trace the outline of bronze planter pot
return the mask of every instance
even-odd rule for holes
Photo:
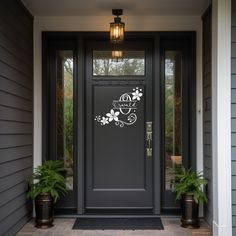
[[[199,209],[199,204],[197,204],[194,200],[193,195],[183,195],[181,201],[181,207],[182,213],[181,222],[181,226],[185,228],[199,228],[199,219],[198,215]]]
[[[53,226],[53,199],[50,194],[46,193],[39,195],[35,198],[35,205],[36,217],[35,219],[36,227],[41,228],[49,228]]]

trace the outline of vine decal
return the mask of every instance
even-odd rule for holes
[[[126,125],[133,125],[137,120],[137,116],[135,113],[137,109],[137,103],[140,101],[143,94],[141,88],[137,87],[133,89],[133,92],[129,92],[125,93],[120,96],[119,100],[113,100],[112,106],[113,106],[111,110],[106,115],[106,116],[99,115],[95,117],[95,120],[101,124],[102,125],[107,125],[113,122],[118,126],[122,128]],[[121,119],[121,115],[126,118],[125,120]]]

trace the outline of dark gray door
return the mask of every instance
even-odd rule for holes
[[[86,180],[85,207],[87,211],[100,210],[145,210],[152,211],[153,205],[153,186],[152,179],[153,175],[152,142],[152,138],[151,127],[147,127],[147,122],[152,122],[152,45],[149,41],[142,40],[142,42],[127,42],[114,49],[112,45],[108,42],[102,41],[99,42],[91,41],[86,42],[86,163]]]

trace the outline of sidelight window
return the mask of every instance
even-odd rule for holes
[[[165,54],[165,119],[165,143],[164,147],[165,161],[165,190],[171,190],[175,179],[173,172],[174,169],[179,168],[182,163],[182,82],[182,51],[166,51]]]
[[[60,50],[56,52],[56,159],[63,161],[66,172],[67,187],[69,190],[73,190],[73,124],[73,77],[73,51],[69,50]]]

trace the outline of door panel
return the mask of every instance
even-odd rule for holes
[[[147,157],[146,152],[146,121],[152,121],[152,115],[150,107],[152,90],[150,90],[151,76],[148,76],[152,66],[151,57],[146,56],[144,60],[146,67],[146,75],[142,77],[133,76],[129,80],[122,76],[110,77],[108,82],[106,78],[101,77],[95,81],[90,68],[87,68],[86,73],[87,100],[86,105],[87,110],[86,115],[87,124],[86,128],[87,132],[86,173],[86,209],[144,209],[152,209],[153,205],[152,174],[152,157]],[[87,56],[87,60],[92,60],[88,55],[92,55],[92,50],[96,50],[96,42],[87,45]],[[145,50],[147,46],[146,55],[150,48],[149,44],[142,44],[142,48],[136,41],[136,50],[141,49]],[[86,65],[92,65],[91,61]],[[101,43],[98,48],[101,50]]]
[[[127,119],[128,115],[123,115],[119,109],[114,109],[114,111],[119,112],[118,118],[122,122],[124,119],[124,127],[120,127],[123,123],[117,123],[113,120],[108,124],[104,125],[98,121],[93,121],[93,144],[94,149],[93,158],[93,171],[92,176],[93,180],[93,189],[99,190],[100,189],[145,189],[146,185],[144,175],[145,171],[144,158],[144,141],[143,143],[144,131],[143,127],[144,119],[144,107],[143,98],[138,104],[136,112],[134,113],[137,117],[137,121],[131,124]],[[111,102],[115,98],[119,98],[121,94],[125,94],[128,91],[132,91],[132,87],[120,85],[116,86],[95,86],[93,89],[93,105],[94,103],[93,112],[94,116],[101,114],[105,115],[111,111]],[[106,179],[108,175],[110,179]],[[107,116],[108,121],[109,123],[109,119]]]

